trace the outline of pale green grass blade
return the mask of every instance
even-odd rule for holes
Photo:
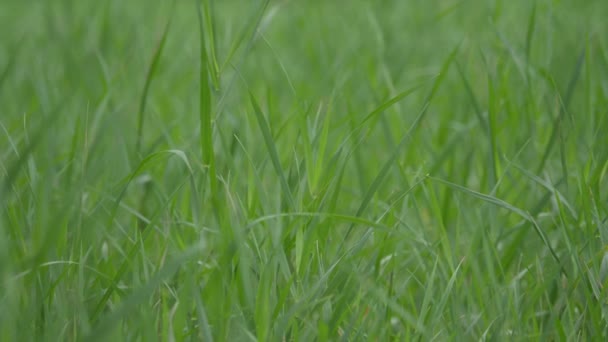
[[[513,164],[514,167],[528,178],[540,185],[546,189],[551,193],[554,193],[561,203],[567,208],[570,215],[575,219],[577,219],[577,215],[575,211],[573,206],[570,204],[565,196],[555,188],[555,186],[539,177],[531,173],[531,172],[516,164]]]

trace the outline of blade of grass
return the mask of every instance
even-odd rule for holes
[[[582,66],[585,59],[586,50],[584,46],[579,56],[573,74],[568,84],[567,90],[560,107],[559,113],[554,120],[550,137],[540,161],[536,174],[541,173],[555,144],[559,134],[561,123],[566,115],[573,93],[582,70]],[[556,88],[556,91],[559,97],[559,92]]]
[[[257,102],[252,94],[250,93],[250,98],[258,124],[263,136],[264,141],[273,165],[275,171],[280,180],[282,190],[288,201],[291,209],[295,209],[295,203],[289,187],[283,170],[281,166],[275,143],[266,120]]]
[[[17,60],[17,52],[13,52],[15,53],[12,53],[1,74],[0,75],[0,90],[2,90],[5,82],[8,78],[9,73],[13,70]],[[21,45],[21,41],[17,49],[17,51],[20,47]]]
[[[151,64],[148,69],[140,102],[138,112],[136,139],[136,155],[139,156],[141,152],[145,115],[145,109],[149,91],[152,80],[157,71],[160,58],[164,47],[171,23],[171,17],[170,17],[164,28],[160,41],[153,55]]]
[[[487,121],[483,118],[483,114],[481,108],[473,91],[469,81],[464,72],[460,64],[456,60],[455,64],[463,83],[465,89],[472,105],[473,105],[474,111],[479,122],[483,130],[482,131],[486,134],[488,134],[487,127]]]
[[[2,188],[0,188],[0,203],[6,199],[11,188],[21,170],[38,145],[39,145],[50,130],[54,123],[58,121],[57,119],[60,114],[62,109],[68,101],[68,98],[64,98],[59,104],[48,113],[34,133],[23,150],[19,153],[18,158],[13,164],[8,167],[6,175],[2,184]]]
[[[487,128],[489,141],[489,159],[488,163],[490,164],[488,172],[488,188],[491,189],[495,187],[498,178],[497,146],[495,130],[495,117],[497,116],[498,112],[497,90],[495,89],[494,82],[492,75],[488,72],[488,103],[489,101]]]
[[[536,2],[533,2],[532,6],[532,10],[529,18],[527,30],[526,35],[526,40],[525,51],[526,59],[529,64],[533,38],[534,34],[536,25],[536,6],[537,8]]]
[[[513,164],[514,167],[528,178],[546,189],[551,193],[554,193],[559,200],[568,210],[571,216],[577,220],[577,215],[573,207],[568,201],[564,195],[556,189],[554,185],[533,174],[533,173],[529,171],[517,164]]]
[[[198,328],[201,332],[203,336],[199,336],[202,340],[212,342],[214,341],[210,326],[208,321],[206,312],[202,302],[200,293],[202,292],[202,288],[194,287],[192,288],[198,288],[198,291],[194,291],[193,295],[195,299],[196,306],[198,318]]]
[[[383,230],[390,231],[390,228],[385,225],[361,218],[354,216],[345,215],[332,213],[318,212],[293,212],[287,213],[273,214],[259,217],[254,220],[250,221],[247,225],[247,229],[251,229],[255,226],[263,222],[276,219],[287,217],[294,217],[317,218],[327,218],[334,219],[340,221],[352,223],[375,228]]]
[[[200,84],[199,105],[200,135],[200,141],[203,164],[208,168],[209,184],[214,211],[219,221],[219,210],[216,168],[213,143],[212,108],[212,101],[209,77],[211,73],[209,69],[209,59],[206,51],[205,34],[205,30],[202,9],[199,1],[197,8],[199,22],[200,46],[200,69],[199,80]]]
[[[562,271],[567,275],[567,274],[563,268],[561,261],[557,254],[551,245],[545,233],[530,214],[504,201],[493,196],[486,195],[451,182],[439,178],[429,177],[432,180],[479,199],[505,209],[516,214],[532,224],[534,229],[550,252],[555,261],[562,267]]]
[[[170,156],[177,156],[183,161],[187,168],[189,173],[189,178],[193,193],[197,193],[194,182],[194,173],[183,151],[175,150],[168,150],[155,153],[147,157],[141,161],[137,169],[128,175],[122,190],[116,199],[113,208],[106,224],[108,227],[112,225],[121,202],[129,186],[136,176],[142,172],[148,164],[157,159],[168,154]],[[111,284],[104,292],[103,296],[98,302],[93,311],[91,320],[94,321],[98,318],[110,297],[114,292],[118,283],[126,271],[139,249],[139,244],[135,243],[127,254],[127,258],[123,262],[114,276]],[[148,223],[141,230],[141,240],[145,241],[152,230],[147,228],[151,225],[155,224],[161,215],[162,209],[169,205],[173,197],[177,195],[182,186],[185,184],[185,179],[168,198],[166,202],[156,211]]]
[[[245,50],[239,61],[234,65],[234,69],[237,71],[230,80],[225,88],[222,95],[217,102],[217,110],[218,116],[222,114],[224,106],[233,86],[236,82],[237,77],[242,77],[239,72],[243,63],[244,63],[246,57],[252,48],[256,40],[258,30],[267,8],[271,0],[264,0],[256,14],[251,17],[251,30],[244,30],[242,36],[237,41],[225,60],[224,65],[229,65],[233,55],[241,44],[245,37],[249,34],[250,37],[245,48]],[[220,67],[220,73],[224,68],[224,66]]]
[[[208,51],[209,58],[207,58],[209,73],[209,75],[216,90],[220,90],[220,72],[217,60],[215,32],[215,28],[213,18],[213,3],[209,0],[202,0],[203,5],[202,10],[203,16],[200,15],[201,7],[199,4],[199,20],[203,21],[207,35]]]
[[[140,288],[132,292],[122,303],[117,309],[107,316],[96,325],[89,334],[84,337],[84,341],[101,341],[105,340],[105,336],[111,333],[115,327],[120,324],[121,320],[128,316],[132,312],[136,311],[138,307],[150,299],[153,292],[187,263],[199,255],[203,248],[201,246],[195,245],[172,259],[145,284]]]
[[[383,182],[388,173],[394,164],[401,150],[409,140],[413,132],[418,128],[419,124],[425,116],[430,104],[441,84],[445,78],[451,64],[458,50],[460,45],[457,45],[452,51],[441,67],[439,75],[436,79],[426,99],[423,107],[419,114],[394,150],[381,169],[368,189],[361,202],[358,208],[355,216],[360,216],[365,210],[371,201],[371,200]],[[351,225],[341,243],[340,249],[348,238],[354,226]],[[367,116],[366,120],[376,113],[382,110],[376,110]],[[388,101],[392,104],[397,102],[397,99]],[[388,106],[379,106],[384,110]],[[396,98],[401,98],[399,94]]]

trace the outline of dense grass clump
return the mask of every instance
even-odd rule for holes
[[[0,341],[149,340],[257,341],[414,340],[604,341],[608,339],[607,273],[608,269],[608,33],[606,0],[330,1],[88,1],[60,0],[56,1],[2,1],[0,7]]]

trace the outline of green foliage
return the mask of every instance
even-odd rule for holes
[[[608,228],[608,33],[604,18],[608,2],[600,0],[426,1],[238,1],[205,0],[164,2],[63,0],[30,2],[0,1],[0,341],[113,340],[294,341],[383,340],[608,340]]]

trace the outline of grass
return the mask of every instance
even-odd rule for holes
[[[95,2],[67,1],[0,3],[0,341],[111,340],[296,341],[305,340],[498,340],[539,341],[604,340],[608,338],[607,276],[608,272],[608,35],[603,14],[608,12],[606,1],[382,1],[243,1],[185,1],[146,3],[136,0]]]

